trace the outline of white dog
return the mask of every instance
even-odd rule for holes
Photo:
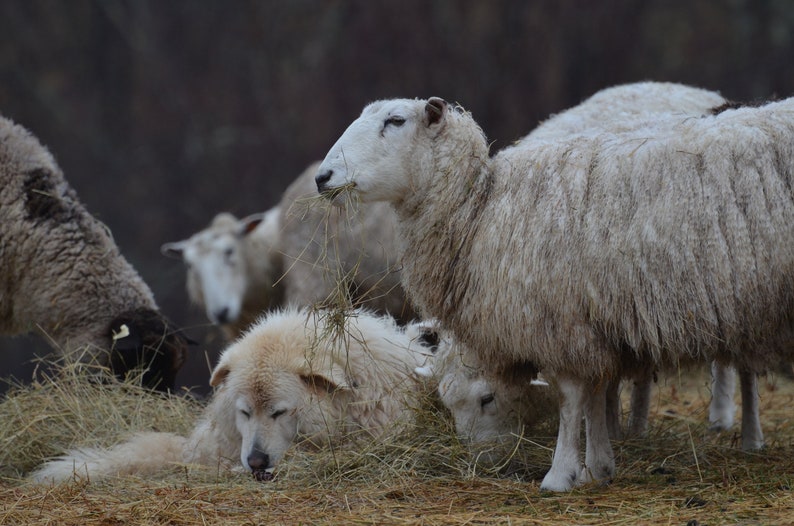
[[[376,316],[366,311],[354,311],[341,319],[330,312],[289,309],[271,314],[261,320],[223,353],[211,376],[210,384],[218,389],[189,438],[158,432],[139,433],[126,442],[109,449],[78,449],[45,464],[30,477],[36,482],[54,482],[87,477],[94,480],[108,476],[132,474],[149,475],[176,463],[231,467],[238,461],[259,479],[270,479],[274,467],[294,443],[321,447],[331,442],[341,442],[357,435],[376,437],[411,420],[418,386],[414,368],[424,366],[427,349],[400,330],[391,318]]]

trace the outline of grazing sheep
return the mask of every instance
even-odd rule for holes
[[[398,328],[391,317],[374,315],[365,311],[352,311],[341,321],[333,312],[292,309],[270,312],[223,352],[209,382],[218,389],[188,438],[170,433],[143,432],[109,449],[87,448],[74,450],[59,458],[49,461],[30,476],[35,482],[58,482],[86,476],[93,480],[127,474],[150,476],[181,463],[243,468],[262,480],[270,479],[274,468],[293,444],[314,448],[336,445],[360,438],[370,440],[401,429],[412,420],[419,384],[413,370],[424,364],[428,352]]]
[[[684,360],[721,360],[749,373],[761,370],[791,348],[794,299],[794,203],[791,180],[794,167],[794,99],[700,117],[655,115],[616,132],[599,130],[550,139],[527,139],[490,157],[485,136],[471,115],[437,97],[426,100],[388,100],[369,104],[330,150],[316,177],[319,192],[333,199],[352,191],[364,201],[390,201],[397,212],[404,245],[403,283],[422,315],[436,318],[496,372],[529,362],[555,381],[561,396],[559,433],[552,465],[540,488],[562,492],[588,480],[608,481],[614,474],[614,459],[606,427],[605,388],[626,370],[640,365],[669,366]],[[579,459],[579,433],[583,414],[587,420],[584,470]]]
[[[43,336],[64,357],[108,365],[117,376],[124,377],[131,369],[146,368],[142,378],[145,385],[162,390],[174,388],[175,374],[186,357],[187,341],[159,311],[151,291],[130,264],[124,259],[106,227],[89,214],[66,181],[51,154],[35,137],[22,127],[0,116],[0,269],[0,334],[15,335],[35,332]]]
[[[309,305],[330,301],[340,283],[347,285],[344,295],[349,294],[356,305],[392,314],[402,321],[413,319],[414,312],[406,303],[397,266],[398,242],[396,235],[396,216],[387,203],[379,203],[360,208],[352,206],[342,210],[317,200],[314,178],[320,162],[311,165],[286,190],[278,206],[265,213],[238,220],[228,213],[218,214],[209,227],[182,241],[164,244],[161,249],[164,255],[183,259],[188,268],[187,287],[191,301],[205,308],[209,320],[221,326],[229,339],[235,338],[265,310],[284,304]]]
[[[458,436],[469,444],[479,462],[492,465],[501,462],[507,452],[513,450],[515,438],[551,419],[558,410],[558,401],[555,390],[545,381],[529,370],[529,377],[524,377],[521,370],[512,371],[510,381],[498,376],[491,375],[489,370],[480,363],[476,354],[457,342],[433,322],[413,322],[406,327],[406,332],[414,339],[432,350],[432,355],[427,365],[416,369],[418,375],[436,380],[439,397],[452,416]]]
[[[283,303],[283,288],[275,285],[277,279],[282,273],[282,257],[279,251],[280,230],[279,225],[280,209],[276,207],[262,214],[258,214],[239,219],[228,213],[217,214],[209,227],[182,241],[164,244],[160,251],[168,257],[181,258],[187,267],[187,290],[192,303],[203,307],[209,320],[213,323],[220,326],[229,340],[236,338],[263,312]]]

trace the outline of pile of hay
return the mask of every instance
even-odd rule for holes
[[[140,386],[140,378],[134,377],[122,382],[101,370],[85,371],[92,366],[82,364],[49,367],[53,372],[42,376],[29,385],[13,384],[0,403],[0,477],[13,478],[23,476],[47,458],[58,455],[75,446],[110,446],[128,433],[136,431],[167,431],[179,433],[189,432],[201,410],[201,404],[189,396],[158,394]]]
[[[187,467],[147,480],[134,477],[113,478],[104,482],[35,486],[13,479],[34,467],[42,458],[79,444],[110,445],[126,432],[145,428],[187,433],[202,406],[189,398],[156,396],[126,383],[97,384],[67,370],[58,377],[13,389],[0,406],[2,461],[5,480],[0,482],[0,524],[172,524],[176,525],[225,524],[236,526],[255,524],[540,524],[712,524],[735,523],[770,524],[789,522],[794,513],[794,458],[792,454],[794,382],[773,376],[760,382],[762,418],[768,446],[763,452],[745,453],[738,449],[738,428],[721,434],[708,433],[707,415],[709,396],[708,371],[702,369],[661,377],[654,389],[650,437],[615,442],[618,474],[611,487],[584,487],[564,495],[539,493],[539,483],[551,461],[554,439],[550,430],[539,430],[522,439],[513,459],[527,466],[526,471],[505,476],[479,468],[455,436],[447,415],[431,397],[419,409],[416,427],[390,442],[359,443],[353,448],[308,452],[295,447],[277,468],[275,481],[259,484],[249,474]]]

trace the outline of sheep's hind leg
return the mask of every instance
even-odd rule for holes
[[[646,436],[648,429],[648,422],[651,392],[654,374],[652,368],[638,372],[635,376],[631,396],[630,412],[627,435],[634,437]]]
[[[560,394],[560,418],[557,441],[551,467],[541,483],[541,490],[554,491],[568,491],[580,482],[579,477],[582,469],[579,457],[579,438],[583,413],[586,402],[586,391],[584,382],[566,377],[557,377],[557,383]]]
[[[763,433],[760,422],[760,416],[758,386],[757,374],[742,369],[739,373],[742,405],[742,420],[741,425],[742,445],[742,449],[748,451],[758,450],[764,447],[764,440]]]
[[[586,424],[586,448],[585,465],[581,480],[586,481],[596,481],[604,484],[611,482],[615,469],[614,457],[609,437],[606,414],[606,387],[598,384],[592,391],[586,388],[585,392],[589,394],[586,398],[585,412]]]
[[[619,379],[614,379],[608,386],[606,394],[606,408],[607,428],[611,439],[618,440],[622,439],[621,419],[622,421],[622,407],[620,397],[621,387],[621,383]]]
[[[709,421],[711,425],[709,429],[712,431],[721,431],[726,430],[732,427],[734,423],[735,406],[734,397],[736,383],[735,372],[733,368],[727,365],[721,364],[713,361],[711,365],[712,381],[712,397],[709,409]]]

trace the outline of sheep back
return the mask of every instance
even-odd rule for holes
[[[416,195],[402,201],[421,200],[424,206],[408,209],[399,204],[408,253],[404,259],[406,287],[426,314],[434,315],[464,343],[484,353],[483,359],[496,367],[528,359],[544,369],[613,377],[621,362],[633,359],[676,362],[682,357],[722,356],[752,371],[768,363],[773,355],[790,350],[794,294],[794,253],[792,177],[794,154],[794,103],[793,99],[756,108],[737,109],[698,118],[657,116],[622,132],[579,133],[562,140],[527,139],[462,174],[445,168],[463,161],[448,152],[462,150],[432,143],[431,150],[447,152],[430,175],[418,176]],[[443,136],[471,137],[477,123],[451,111]],[[446,227],[434,234],[435,225]]]

